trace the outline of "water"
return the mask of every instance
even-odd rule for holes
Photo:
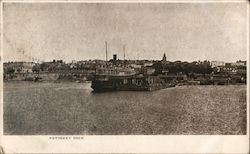
[[[86,134],[125,135],[176,134],[246,134],[246,86],[188,86],[178,87],[149,92],[132,92],[128,91],[99,93],[93,93],[89,83],[81,83],[65,82],[61,83],[45,82],[8,82],[4,84],[4,134],[45,135],[43,134],[54,135],[70,135],[77,134],[82,135]]]

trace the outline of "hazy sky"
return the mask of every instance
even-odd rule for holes
[[[112,59],[112,54],[117,54],[119,59],[123,59],[122,45],[126,44],[126,59],[161,59],[164,53],[166,53],[167,59],[172,61],[177,60],[195,61],[196,60],[218,60],[227,61],[246,60],[247,52],[247,3],[156,3],[152,4],[146,3],[135,3],[131,4],[125,3],[116,4],[108,3],[101,3],[97,4],[91,3],[35,3],[5,3],[3,12],[4,26],[4,50],[3,55],[4,61],[31,61],[33,57],[45,61],[56,59],[62,59],[68,61],[75,60],[98,59],[105,59],[105,39],[108,43],[108,57]]]

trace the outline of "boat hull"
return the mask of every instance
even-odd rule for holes
[[[156,77],[134,77],[136,76],[128,77],[102,77],[96,76],[92,81],[91,87],[93,90],[93,92],[98,92],[117,91],[150,91],[162,89],[170,87],[170,85]]]

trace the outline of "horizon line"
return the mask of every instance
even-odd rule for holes
[[[62,59],[53,59],[51,60],[35,60],[31,61],[25,60],[21,61],[23,60],[9,61],[4,61],[3,59],[3,63],[16,62],[31,62],[38,63],[49,62],[53,62],[53,60],[58,61],[62,60],[62,61],[66,63],[70,63],[74,61],[76,62],[83,61],[96,61],[94,60],[107,61],[103,59],[90,59],[74,60],[69,60],[69,61]],[[193,61],[183,60],[178,59],[176,60],[167,60],[167,62],[175,62],[179,61],[183,62],[187,62],[192,63],[190,62],[195,62],[202,61],[200,62],[207,61],[212,62],[214,61],[227,63],[231,63],[239,61],[246,61],[247,63],[247,60],[245,60],[239,59],[235,61],[231,61],[215,60],[207,60],[209,59],[201,60],[202,59],[198,60],[191,60]],[[125,59],[125,61],[161,61],[163,60],[152,59],[154,60],[146,59]],[[116,60],[124,61],[124,59],[118,59]],[[108,61],[112,60],[113,59],[109,59]]]

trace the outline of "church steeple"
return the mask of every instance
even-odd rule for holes
[[[162,59],[162,62],[166,62],[167,59],[166,58],[165,52]]]

